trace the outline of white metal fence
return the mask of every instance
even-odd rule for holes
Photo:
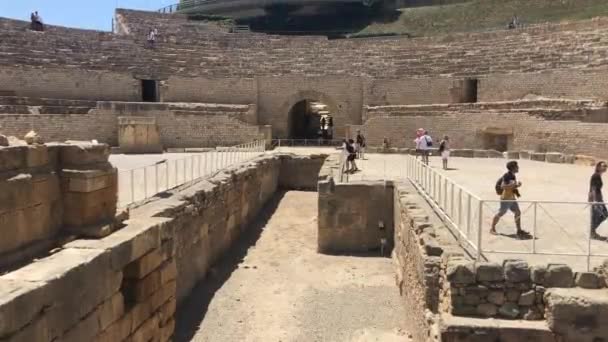
[[[592,261],[608,257],[605,252],[607,244],[603,241],[592,240],[590,232],[591,205],[604,203],[545,201],[517,201],[521,212],[521,223],[523,228],[530,231],[531,235],[529,239],[515,239],[515,226],[512,216],[508,214],[502,217],[497,227],[499,235],[489,234],[492,221],[499,209],[501,201],[494,199],[483,199],[464,188],[442,173],[426,165],[412,156],[407,156],[405,168],[407,176],[440,215],[464,246],[475,254],[478,260],[491,253],[541,257],[553,261],[560,258],[573,258],[589,271]],[[492,188],[495,184],[489,184]]]
[[[129,170],[119,171],[118,178],[118,205],[123,207],[135,202],[141,201],[160,193],[200,178],[210,176],[225,168],[254,158],[265,152],[265,140],[228,147],[217,148],[212,151],[191,155],[178,159],[166,159],[151,165]]]

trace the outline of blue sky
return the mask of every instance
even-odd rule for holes
[[[111,22],[115,7],[150,10],[155,10],[164,6],[179,2],[179,0],[0,0],[0,17],[6,17],[25,20],[29,21],[30,13],[37,10],[42,17],[44,22],[50,24],[82,28],[111,31]]]

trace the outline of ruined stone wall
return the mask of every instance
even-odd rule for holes
[[[238,165],[209,179],[188,184],[131,211],[131,216],[122,228],[101,239],[75,240],[54,251],[52,255],[40,259],[14,271],[0,276],[0,341],[108,341],[171,341],[175,323],[173,316],[177,305],[190,291],[197,281],[203,280],[210,268],[229,248],[278,188],[282,162],[289,156],[265,156],[244,164]]]
[[[98,102],[97,107],[84,114],[0,114],[0,130],[2,134],[21,137],[31,130],[35,130],[47,140],[55,141],[76,140],[95,140],[115,146],[118,144],[118,117],[130,116],[151,117],[156,118],[160,133],[162,146],[167,147],[189,147],[224,146],[265,139],[264,128],[257,125],[257,110],[256,105],[193,104]],[[63,106],[65,112],[71,111],[70,106]]]
[[[331,179],[319,182],[318,229],[318,251],[322,253],[344,253],[357,252],[364,253],[376,249],[381,249],[388,254],[392,248],[393,224],[393,194],[394,186],[392,182],[368,182],[336,183]],[[382,239],[386,241],[382,245]]]
[[[390,147],[413,147],[416,129],[420,127],[426,128],[436,140],[445,135],[449,135],[452,148],[490,149],[494,147],[486,145],[484,135],[488,133],[497,132],[508,135],[508,150],[531,150],[541,152],[560,152],[568,154],[584,154],[607,158],[608,155],[604,147],[608,142],[603,133],[608,123],[595,123],[570,120],[561,120],[545,119],[525,111],[483,111],[477,112],[439,111],[432,115],[424,115],[413,113],[407,116],[380,116],[371,118],[360,127],[354,126],[350,130],[362,129],[368,140],[368,146],[382,146],[384,136],[390,139]]]
[[[109,150],[107,145],[91,145],[50,144],[0,147],[0,222],[3,229],[3,237],[0,244],[0,272],[29,259],[52,248],[62,236],[72,235],[86,236],[102,226],[112,224],[116,213],[117,172],[108,162]]]

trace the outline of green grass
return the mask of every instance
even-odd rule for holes
[[[371,24],[353,36],[361,36],[381,34],[408,34],[414,36],[425,36],[458,32],[469,32],[505,28],[512,15],[517,14],[522,24],[530,24],[587,19],[600,16],[608,16],[608,0],[471,0],[470,2],[459,4],[399,9],[400,14],[397,20],[390,22],[380,20]]]

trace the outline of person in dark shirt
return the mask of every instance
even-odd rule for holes
[[[590,238],[598,240],[606,240],[606,238],[599,235],[596,230],[601,224],[604,221],[608,218],[608,210],[603,202],[602,186],[603,188],[602,174],[606,172],[607,168],[607,162],[601,161],[596,164],[595,171],[591,177],[590,181],[589,202],[592,202],[591,209],[591,225]]]
[[[365,138],[361,132],[360,130],[357,130],[356,142],[356,146],[357,158],[362,159],[364,159],[364,149],[366,145],[365,142]]]
[[[516,199],[521,196],[518,189],[521,187],[522,183],[516,180],[516,174],[520,170],[517,161],[511,161],[506,164],[508,172],[501,177],[501,182],[500,187],[502,190],[500,197],[501,201],[498,213],[494,216],[490,232],[492,234],[497,235],[496,226],[499,221],[509,210],[514,213],[516,226],[517,230],[516,234],[518,238],[526,238],[530,236],[530,234],[521,228],[521,212]]]
[[[353,139],[349,139],[346,145],[347,153],[348,151],[347,161],[347,172],[355,172],[359,170],[355,162],[356,155],[356,151],[354,145],[354,141]],[[351,167],[348,167],[349,163]]]

